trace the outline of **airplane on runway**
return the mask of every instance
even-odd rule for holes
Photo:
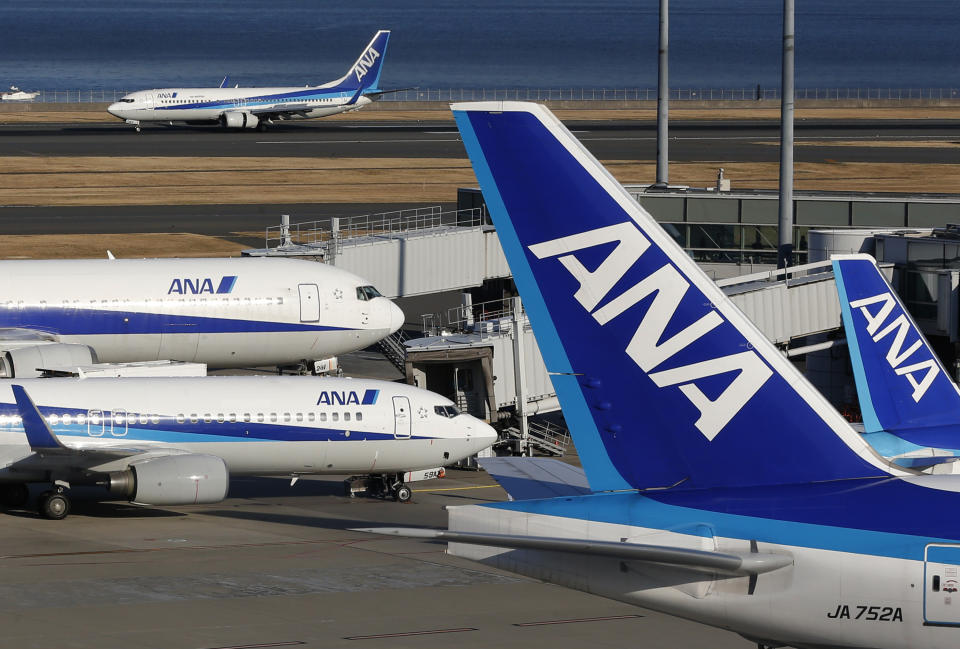
[[[71,509],[65,490],[74,485],[103,485],[112,494],[145,505],[176,505],[218,502],[226,497],[230,475],[273,475],[372,474],[395,500],[408,501],[412,492],[404,482],[404,473],[452,464],[494,444],[496,433],[488,424],[458,411],[449,399],[406,384],[376,380],[261,376],[257,377],[45,379],[16,380],[0,384],[0,498],[9,506],[22,507],[29,498],[27,483],[46,483],[54,486],[39,499],[39,513],[50,519],[63,519]]]
[[[760,647],[950,649],[960,645],[960,606],[954,603],[960,584],[960,478],[950,475],[929,475],[895,465],[879,455],[720,290],[656,222],[545,107],[516,101],[453,105],[455,117],[569,425],[591,493],[449,508],[449,531],[389,529],[380,532],[448,541],[450,553],[528,576],[737,632]]]
[[[833,255],[832,262],[864,426],[864,436],[873,447],[899,465],[938,472],[954,472],[960,457],[960,390],[951,378],[895,291],[881,272],[872,256],[864,254]]]
[[[278,121],[317,118],[359,109],[371,103],[387,92],[379,89],[380,74],[391,31],[382,30],[377,32],[353,66],[340,79],[318,86],[290,87],[228,88],[226,76],[219,88],[169,88],[146,90],[130,93],[108,107],[108,112],[141,130],[141,124],[146,122],[200,124],[220,124],[226,128],[266,130],[268,124]]]
[[[359,276],[326,264],[298,260],[258,258],[203,259],[0,260],[0,378],[41,376],[39,369],[60,369],[100,362],[167,360],[202,362],[213,368],[298,364],[364,348],[395,332],[403,324],[403,312]]]

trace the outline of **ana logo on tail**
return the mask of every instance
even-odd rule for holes
[[[632,222],[624,222],[532,245],[528,249],[539,259],[555,257],[581,285],[573,296],[601,327],[621,315],[631,307],[650,295],[654,297],[625,351],[641,370],[659,387],[676,386],[701,413],[695,425],[708,440],[712,440],[748,402],[772,375],[772,371],[755,352],[751,350],[705,360],[657,372],[652,371],[725,321],[716,311],[712,310],[665,340],[660,341],[691,284],[671,265],[665,264],[600,308],[596,308],[650,246],[650,242]],[[617,244],[594,271],[588,271],[573,252],[613,242]],[[696,384],[698,380],[734,371],[738,372],[716,399],[710,400]]]
[[[849,302],[852,310],[858,309],[866,321],[866,330],[874,342],[878,342],[889,334],[895,333],[885,356],[888,363],[897,375],[905,376],[913,389],[912,397],[915,402],[919,402],[934,381],[939,371],[936,361],[932,358],[901,367],[904,362],[925,346],[918,336],[916,341],[905,350],[903,349],[906,338],[911,329],[908,319],[902,312],[884,327],[896,304],[895,298],[887,292],[878,295]],[[875,313],[871,313],[868,307],[877,304],[881,305]],[[913,375],[923,372],[919,381]]]
[[[380,58],[380,53],[371,46],[360,59],[354,68],[354,72],[358,83],[362,80],[377,59]]]

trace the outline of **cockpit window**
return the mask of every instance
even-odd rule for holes
[[[456,407],[451,405],[452,406],[434,406],[435,413],[443,417],[448,418],[453,418],[459,415],[460,411]]]
[[[123,103],[134,103],[135,100],[131,98],[121,98],[119,101]]]
[[[356,288],[357,295],[357,299],[361,301],[368,301],[381,296],[381,295],[374,286],[360,286]]]

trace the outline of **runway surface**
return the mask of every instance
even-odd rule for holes
[[[735,635],[490,569],[446,555],[443,545],[350,532],[350,527],[398,526],[443,527],[447,519],[442,507],[502,500],[506,496],[483,472],[453,471],[448,479],[416,484],[413,504],[341,496],[342,484],[334,478],[302,479],[292,488],[286,478],[252,478],[233,480],[230,499],[216,505],[151,509],[79,498],[72,515],[63,521],[46,521],[25,510],[0,514],[2,625],[5,646],[23,649],[94,647],[101,649],[220,649],[240,647],[281,647],[375,649],[450,647],[469,649],[551,647],[635,647],[639,649],[743,649],[754,646]]]
[[[163,156],[428,158],[466,158],[457,130],[451,123],[324,125],[320,122],[279,124],[264,133],[253,131],[225,131],[217,127],[182,127],[146,126],[141,134],[122,124],[86,125],[11,125],[0,127],[0,156]],[[837,122],[810,121],[796,123],[795,161],[956,163],[957,153],[951,146],[960,143],[960,134],[954,121],[861,120]],[[671,123],[669,149],[671,161],[775,161],[779,159],[779,124],[768,121],[747,122],[679,122]],[[568,126],[592,153],[602,160],[656,160],[656,125],[652,123],[622,122],[568,122]],[[899,143],[916,142],[952,145],[912,147],[876,147],[869,144],[878,141]]]

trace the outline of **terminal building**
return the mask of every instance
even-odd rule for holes
[[[725,191],[720,187],[707,189],[675,188],[665,191],[639,186],[626,187],[753,321],[851,421],[859,421],[859,411],[829,257],[835,253],[866,252],[874,255],[946,366],[957,376],[960,371],[960,226],[960,196],[795,192],[794,267],[776,271],[778,197],[775,191]],[[371,215],[268,227],[265,248],[244,251],[251,256],[294,256],[337,265],[370,279],[406,312],[405,329],[381,344],[384,353],[409,382],[449,397],[463,409],[500,427],[503,447],[522,453],[561,454],[569,440],[559,415],[559,405],[510,276],[510,272],[478,189],[460,189],[456,209],[435,206]]]

